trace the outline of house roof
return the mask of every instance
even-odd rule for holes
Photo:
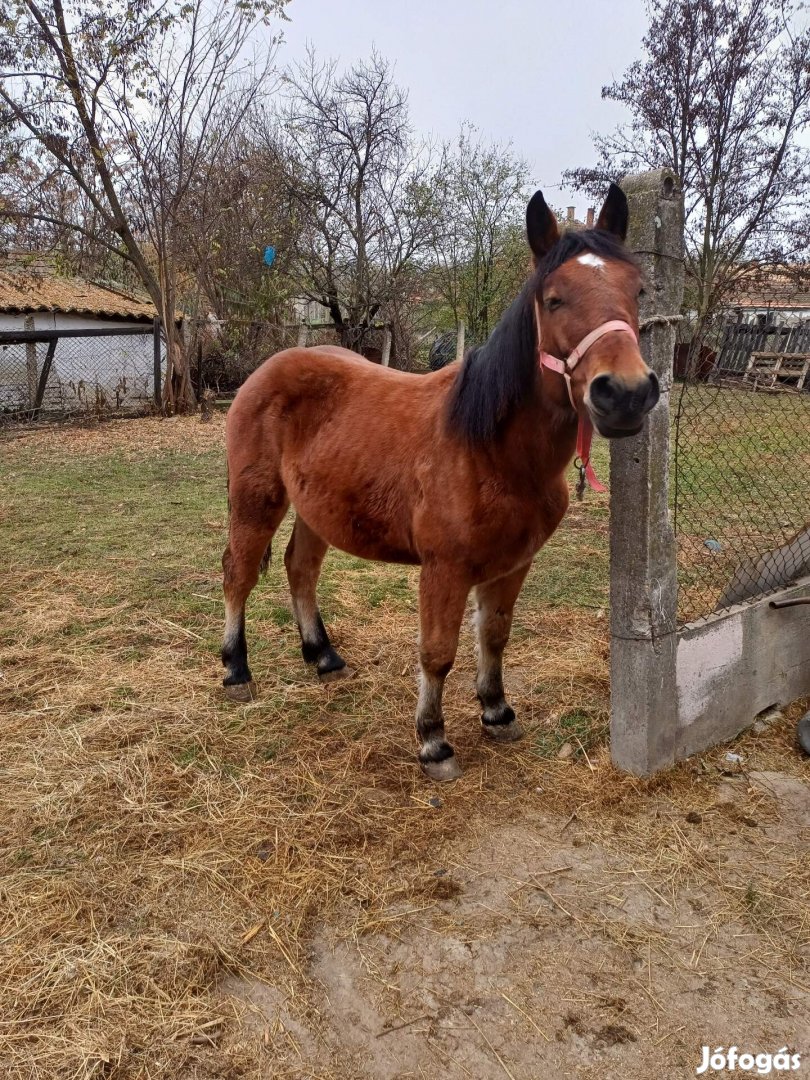
[[[810,310],[810,268],[804,266],[764,269],[754,267],[740,275],[729,295],[729,306],[750,309],[767,309]]]
[[[156,316],[156,309],[150,301],[78,278],[64,278],[23,270],[0,270],[0,312],[13,313],[48,312],[93,315],[146,321],[150,321]]]

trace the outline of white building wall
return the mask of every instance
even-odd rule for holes
[[[119,336],[70,337],[58,340],[43,403],[43,411],[73,411],[112,410],[136,408],[154,395],[153,350],[153,335],[148,333]],[[49,343],[15,343],[0,346],[0,412],[31,407],[30,395],[33,373],[38,381]],[[89,316],[55,313],[33,313],[33,330],[93,330],[144,326],[124,319],[108,320]],[[0,331],[26,330],[26,315],[0,313]],[[162,365],[165,372],[165,349],[161,347]]]

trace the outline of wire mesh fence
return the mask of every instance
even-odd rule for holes
[[[249,375],[269,357],[284,349],[299,346],[337,345],[350,348],[374,363],[386,363],[401,370],[420,371],[435,369],[431,359],[436,354],[435,343],[447,339],[450,343],[438,366],[455,359],[457,331],[442,335],[429,309],[417,303],[396,313],[392,321],[343,332],[330,322],[297,322],[285,324],[234,319],[202,321],[188,328],[188,334],[196,341],[192,375],[197,391],[211,390],[222,396],[234,393]]]
[[[155,391],[165,374],[165,343],[150,323],[130,328],[0,330],[0,424],[140,414],[154,410],[161,397]],[[344,345],[340,330],[330,323],[287,323],[241,319],[211,320],[184,320],[180,343],[188,362],[191,380],[198,399],[207,391],[224,400],[233,395],[251,373],[273,354],[296,345]],[[353,347],[370,361],[411,370],[428,370],[428,350],[439,332],[418,304],[389,324],[364,328]],[[155,369],[155,345],[159,350],[159,369]]]
[[[278,324],[267,321],[227,320],[212,319],[187,326],[185,334],[197,344],[191,349],[195,357],[192,364],[192,376],[198,395],[206,390],[213,391],[220,397],[235,393],[248,376],[269,357],[282,350],[300,344],[310,345],[332,343],[334,332],[310,329],[303,324]]]
[[[155,352],[153,326],[147,326],[101,331],[28,331],[0,333],[0,424],[39,420],[141,413],[153,408],[155,385]]]
[[[429,348],[427,366],[432,371],[439,370],[471,350],[481,345],[486,341],[486,337],[480,334],[471,333],[461,324],[451,330],[445,331],[434,337]]]
[[[0,425],[45,420],[105,418],[117,415],[142,415],[160,407],[161,386],[166,370],[164,339],[152,324],[115,329],[11,330],[0,332]],[[335,332],[329,328],[302,328],[299,324],[277,325],[269,322],[223,321],[189,321],[182,327],[181,345],[188,357],[192,383],[198,398],[207,389],[224,398],[234,393],[251,372],[273,353],[300,343],[312,344],[335,343]]]
[[[810,571],[810,489],[806,481],[810,465],[810,312],[787,312],[776,310],[748,314],[722,312],[691,328],[691,339],[677,348],[675,362],[677,382],[673,394],[673,515],[678,551],[678,614],[681,625],[734,605],[752,601],[781,588]]]

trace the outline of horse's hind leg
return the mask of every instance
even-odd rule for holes
[[[253,700],[255,689],[247,659],[247,646],[245,632],[245,603],[258,580],[260,570],[266,565],[273,536],[288,508],[286,496],[282,491],[276,501],[266,496],[257,500],[253,494],[231,490],[231,510],[228,545],[223,555],[225,610],[225,630],[222,651],[222,661],[227,671],[223,683],[230,698],[239,701]]]
[[[478,665],[476,688],[482,707],[482,729],[489,737],[502,741],[513,741],[521,737],[522,731],[513,710],[506,702],[502,674],[502,657],[510,635],[514,605],[531,564],[527,564],[504,577],[478,586],[475,591]]]
[[[285,556],[285,562],[292,600],[293,609],[301,637],[303,658],[307,663],[315,665],[318,676],[323,681],[329,681],[351,674],[344,660],[333,648],[319,612],[316,595],[316,589],[324,556],[329,546],[306,523],[301,517],[297,515]]]

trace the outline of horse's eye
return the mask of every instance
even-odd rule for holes
[[[562,299],[558,297],[550,297],[546,302],[546,306],[548,311],[554,311],[558,309],[563,303]]]

